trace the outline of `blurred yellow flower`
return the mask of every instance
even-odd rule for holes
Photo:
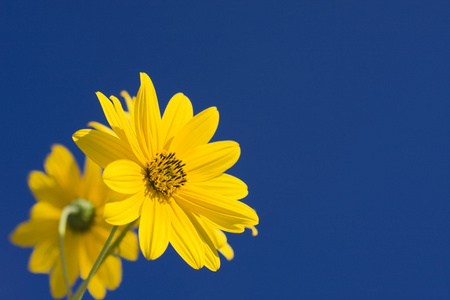
[[[162,118],[152,82],[146,74],[141,73],[141,85],[134,104],[128,106],[130,112],[126,113],[118,99],[112,96],[112,102],[101,93],[97,94],[106,117],[112,130],[98,123],[91,123],[97,130],[85,129],[75,132],[73,139],[84,153],[104,169],[103,179],[110,188],[120,193],[129,195],[127,199],[109,202],[105,205],[104,216],[107,222],[114,225],[125,225],[139,218],[139,240],[141,251],[147,259],[157,259],[165,250],[169,242],[184,260],[192,267],[198,269],[204,266],[212,270],[217,270],[220,266],[220,260],[216,249],[224,249],[226,258],[232,258],[232,253],[223,242],[224,233],[219,230],[237,233],[243,232],[245,228],[258,224],[258,216],[254,210],[238,200],[244,198],[248,193],[246,184],[234,176],[223,173],[238,161],[240,153],[239,145],[232,141],[209,142],[217,129],[219,117],[218,110],[214,106],[194,116],[192,106],[188,98],[179,93],[170,100]]]
[[[38,202],[32,207],[30,220],[19,224],[10,237],[14,244],[25,247],[34,247],[29,262],[29,270],[34,273],[50,273],[50,284],[52,297],[59,298],[66,296],[66,285],[64,279],[59,247],[59,241],[58,226],[63,209],[69,205],[80,205],[87,208],[87,214],[72,214],[68,216],[66,232],[63,240],[65,259],[67,266],[69,284],[73,285],[79,276],[85,280],[110,233],[112,226],[104,221],[103,216],[104,205],[108,199],[116,194],[105,186],[101,177],[101,169],[90,160],[86,158],[84,175],[81,176],[77,165],[71,153],[63,145],[53,145],[51,154],[47,158],[44,165],[46,173],[38,171],[32,171],[29,176],[28,184]],[[106,289],[112,290],[119,286],[122,277],[121,260],[117,255],[110,255],[103,263],[91,280],[88,286],[89,293],[96,299],[101,299],[105,297]],[[133,231],[127,232],[116,253],[129,260],[136,260],[138,255],[137,238]]]

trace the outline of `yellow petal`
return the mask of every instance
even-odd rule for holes
[[[237,178],[233,176],[227,174],[223,174],[209,180],[200,182],[192,182],[191,184],[196,187],[206,190],[208,192],[221,195],[233,199],[241,199],[248,195],[247,185],[244,182]]]
[[[43,240],[37,244],[32,253],[29,262],[29,268],[30,272],[37,273],[48,273],[54,265],[57,262],[55,261],[60,259],[59,254],[58,242],[57,238],[50,238]]]
[[[120,136],[118,132],[117,133],[121,140],[125,141],[129,144],[135,155],[139,160],[143,162],[149,160],[143,156],[143,152],[137,139],[135,132],[131,127],[129,120],[126,115],[119,100],[115,97],[111,95],[111,99],[114,104],[114,108],[116,113],[120,128],[114,130],[121,132]]]
[[[103,179],[106,185],[111,189],[117,192],[125,194],[133,194],[141,191],[145,189],[143,168],[131,160],[121,160],[117,160],[109,164],[105,169],[103,173]]]
[[[103,181],[102,176],[102,172],[101,168],[86,156],[85,158],[84,175],[82,179],[82,186],[80,189],[81,196],[86,199],[93,203],[94,207],[98,207],[104,205],[105,201],[110,197],[111,192],[106,186]]]
[[[234,252],[231,246],[228,243],[222,246],[223,247],[218,248],[218,251],[223,254],[225,258],[230,261],[231,260],[234,258]]]
[[[122,279],[122,266],[120,258],[110,255],[103,263],[98,270],[97,273],[101,280],[108,289],[112,290],[118,287]]]
[[[153,84],[147,74],[143,73],[140,73],[141,85],[136,98],[134,108],[134,119],[135,129],[141,148],[146,156],[147,160],[149,160],[162,148],[161,125],[161,116],[155,90]]]
[[[203,244],[203,248],[205,257],[205,266],[212,271],[217,271],[220,267],[220,259],[215,247],[208,233],[205,229],[205,222],[202,221],[198,215],[187,210],[184,210],[190,219],[197,231],[202,240]]]
[[[170,243],[181,257],[194,269],[199,269],[203,267],[205,258],[202,239],[198,235],[197,231],[185,213],[176,203],[177,202],[172,200],[170,204],[172,208],[171,213],[171,224]]]
[[[97,122],[92,121],[87,124],[88,126],[98,130],[101,131],[102,131],[111,135],[118,138],[117,134],[110,128],[105,125],[102,124],[98,122]]]
[[[119,246],[119,250],[117,252],[120,256],[128,260],[134,261],[137,260],[138,256],[138,242],[136,233],[132,231],[128,231]]]
[[[94,263],[94,262],[89,254],[88,249],[88,245],[91,245],[96,242],[93,239],[92,235],[88,234],[86,234],[85,236],[84,234],[83,242],[79,244],[79,260],[80,272],[80,276],[83,280],[86,279]]]
[[[171,222],[170,217],[170,207],[167,203],[162,203],[155,197],[152,199],[148,198],[144,200],[140,221],[139,230],[139,237],[140,247],[143,254],[148,260],[152,260],[156,259],[163,254],[169,243],[169,238]]]
[[[43,220],[55,220],[59,222],[60,217],[61,213],[61,209],[56,207],[51,204],[47,202],[38,202],[32,207],[31,214],[31,219],[36,220],[42,219]]]
[[[217,195],[205,193],[203,190],[191,187],[187,187],[177,193],[174,197],[182,207],[190,210],[198,214],[214,224],[219,229],[231,232],[243,232],[246,226],[257,225],[259,220],[255,211],[251,208],[242,202],[233,200]]]
[[[209,180],[220,175],[236,163],[240,155],[240,149],[238,143],[231,141],[221,141],[198,146],[194,150],[187,153],[183,161],[186,164],[185,169],[187,173],[187,178],[188,182],[199,182]]]
[[[79,266],[79,246],[78,246],[82,239],[82,237],[77,233],[72,232],[71,230],[67,230],[64,239],[64,245],[65,257],[67,268],[69,283],[70,285],[74,284],[75,280],[77,279],[80,271]]]
[[[193,117],[193,109],[190,100],[180,92],[172,97],[167,106],[165,110],[164,114],[162,118],[162,128],[164,136],[164,144],[177,134],[180,129]]]
[[[50,283],[51,293],[53,298],[61,298],[66,294],[66,290],[67,290],[63,275],[62,266],[60,260],[57,260],[55,265],[50,274]]]
[[[215,107],[211,107],[198,114],[185,124],[178,132],[174,138],[170,145],[170,151],[178,154],[176,155],[182,157],[183,154],[192,149],[200,145],[208,143],[213,136],[217,128],[219,120],[219,113]]]
[[[29,174],[28,183],[29,187],[38,201],[51,203],[53,206],[61,208],[68,204],[71,200],[69,197],[70,195],[65,194],[55,179],[46,175],[45,173],[38,171],[33,171]]]
[[[109,163],[118,159],[127,159],[137,161],[137,159],[129,147],[117,138],[104,132],[90,129],[83,129],[76,132],[73,136],[73,140],[82,151],[91,159],[102,168],[106,168]]]
[[[45,163],[45,169],[47,174],[51,177],[55,179],[58,184],[64,192],[69,198],[76,198],[77,194],[77,188],[80,183],[80,174],[77,163],[75,161],[72,155],[64,146],[55,144],[52,148],[52,152],[47,156]]]
[[[234,256],[234,252],[230,245],[227,242],[227,238],[225,234],[220,230],[216,228],[210,224],[206,222],[203,222],[203,227],[208,234],[216,249],[219,251],[225,256],[227,260],[231,260]]]
[[[113,225],[123,225],[128,224],[140,217],[141,211],[141,207],[144,200],[144,190],[135,194],[123,200],[119,201],[106,203],[104,210],[104,215],[105,221]]]
[[[11,242],[17,245],[25,247],[32,246],[43,240],[47,239],[52,236],[57,236],[58,224],[59,222],[56,220],[29,220],[31,221],[24,222],[18,225],[14,232],[11,235]]]
[[[104,285],[101,281],[99,276],[96,273],[91,279],[88,285],[88,290],[92,297],[96,299],[102,299],[104,298],[106,294],[106,290]]]

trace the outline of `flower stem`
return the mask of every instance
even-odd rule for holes
[[[90,272],[87,278],[86,279],[80,286],[71,300],[80,300],[84,294],[86,290],[90,280],[97,270],[101,264],[106,258],[106,255],[110,247],[109,247],[117,230],[118,226],[113,226],[113,227],[110,234],[101,251]]]
[[[73,213],[77,213],[80,209],[71,205],[67,206],[63,209],[60,217],[58,230],[59,234],[59,244],[61,263],[62,263],[63,275],[66,287],[67,297],[69,299],[71,298],[72,294],[71,288],[69,283],[67,267],[65,259],[64,250],[64,238],[66,230],[67,220],[70,214]]]

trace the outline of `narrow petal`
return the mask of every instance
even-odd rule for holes
[[[191,184],[196,187],[200,188],[212,193],[217,194],[233,199],[241,199],[247,196],[248,192],[247,186],[244,182],[237,178],[233,176],[227,174],[223,174],[209,180],[200,182],[192,182]]]
[[[72,155],[64,146],[56,144],[52,146],[52,151],[47,157],[45,163],[45,170],[48,175],[56,180],[58,184],[64,192],[69,198],[73,198],[77,196],[77,191],[76,187],[78,187],[80,182],[80,174],[78,166],[74,159]]]
[[[33,193],[37,201],[50,203],[56,207],[62,208],[70,202],[71,200],[68,195],[63,192],[57,181],[53,178],[40,171],[32,171],[29,175],[28,180],[28,184],[30,189]]]
[[[213,271],[217,271],[220,267],[220,259],[216,249],[212,240],[208,233],[205,229],[205,222],[202,221],[198,215],[187,210],[184,210],[193,224],[202,240],[203,244],[203,248],[205,257],[205,266],[209,269]]]
[[[98,270],[97,273],[101,280],[108,289],[112,290],[118,287],[122,279],[122,266],[120,258],[110,255],[103,263]]]
[[[199,236],[195,227],[185,213],[176,203],[177,202],[172,200],[170,204],[172,208],[171,213],[171,218],[172,228],[170,236],[170,243],[181,257],[194,269],[199,269],[203,267],[205,258],[202,239]]]
[[[203,227],[208,234],[216,249],[224,255],[227,260],[231,260],[234,256],[234,252],[230,245],[227,242],[227,238],[225,234],[220,230],[216,228],[214,228],[214,226],[209,223],[205,222],[202,223]]]
[[[186,152],[200,145],[208,143],[213,136],[217,128],[219,120],[219,113],[215,107],[211,107],[198,114],[194,117],[181,128],[174,138],[170,146],[170,151],[178,154],[176,155],[182,156]]]
[[[29,264],[29,268],[30,272],[37,273],[48,273],[55,264],[58,259],[60,259],[59,255],[58,244],[58,240],[55,238],[49,238],[44,240],[43,240],[37,244],[32,253],[30,257]]]
[[[54,220],[59,222],[59,220],[61,213],[61,209],[55,207],[51,204],[47,202],[38,202],[32,207],[31,214],[31,219],[36,220]]]
[[[161,203],[156,197],[152,199],[147,198],[144,202],[141,215],[139,229],[139,237],[140,247],[143,254],[148,260],[152,260],[156,259],[163,254],[167,247],[169,242],[169,238],[171,222],[170,217],[170,206],[165,203]]]
[[[128,224],[140,217],[141,211],[141,207],[144,200],[144,191],[141,191],[125,199],[125,200],[106,203],[104,210],[104,215],[105,221],[113,225],[123,225]]]
[[[63,275],[62,266],[60,260],[57,260],[56,264],[55,265],[50,274],[50,283],[51,293],[53,298],[61,298],[66,294],[66,290],[67,290]]]
[[[64,246],[65,256],[68,274],[69,283],[71,286],[75,282],[78,277],[80,271],[79,266],[79,253],[78,246],[81,241],[82,237],[77,233],[67,230],[64,239]]]
[[[88,126],[98,130],[109,134],[113,136],[118,138],[117,134],[110,128],[109,127],[98,122],[97,122],[92,121],[87,124]]]
[[[104,285],[97,273],[91,279],[88,285],[88,290],[92,297],[96,299],[101,299],[105,298],[106,294],[106,290]]]
[[[106,185],[111,189],[117,192],[125,194],[132,194],[137,193],[145,189],[143,168],[134,162],[129,160],[122,160],[117,160],[109,164],[105,169],[103,173],[103,179]]]
[[[190,101],[186,96],[181,93],[176,93],[169,102],[165,110],[164,114],[162,118],[162,128],[164,136],[164,147],[167,147],[166,144],[170,139],[176,135],[179,131],[193,116],[193,110],[192,105]]]
[[[115,137],[104,132],[90,129],[83,129],[76,132],[73,136],[73,140],[82,151],[91,159],[102,168],[106,168],[109,163],[118,159],[127,159],[137,161],[137,159],[132,152],[128,145],[125,144]]]
[[[83,197],[93,203],[94,207],[104,206],[105,199],[108,199],[111,193],[104,183],[102,177],[102,172],[101,168],[90,159],[86,156],[85,158],[84,175],[82,179],[82,187],[80,187],[80,192]]]
[[[184,208],[186,208],[198,214],[214,224],[218,228],[225,231],[242,233],[246,226],[257,225],[259,220],[255,211],[244,203],[226,198],[221,196],[207,193],[200,189],[196,189],[192,187],[188,188],[186,187],[175,196],[179,204]]]
[[[138,256],[138,242],[136,233],[132,231],[128,231],[127,233],[120,244],[117,253],[122,257],[128,260],[134,261],[137,260]]]
[[[217,142],[211,143],[196,147],[194,150],[189,152],[183,160],[186,165],[185,169],[187,173],[187,178],[189,182],[199,182],[209,180],[220,175],[236,163],[240,155],[240,149],[238,143],[231,141],[221,141]]]
[[[152,82],[146,73],[140,73],[141,85],[136,98],[134,109],[135,107],[134,115],[135,129],[141,148],[146,156],[147,160],[150,160],[162,147],[161,127],[161,116],[155,90]]]
[[[18,225],[11,235],[11,242],[17,245],[25,247],[33,246],[43,240],[47,239],[52,236],[57,236],[58,220],[29,220],[31,221],[24,222]]]
[[[84,237],[83,241],[84,242],[79,244],[79,260],[80,272],[80,276],[83,280],[86,279],[94,263],[94,262],[90,256],[88,250],[88,245],[91,245],[96,242],[93,239],[92,235],[88,234],[87,233]]]

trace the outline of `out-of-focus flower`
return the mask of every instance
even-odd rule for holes
[[[101,169],[90,160],[86,158],[84,174],[80,175],[79,169],[71,153],[63,145],[54,145],[50,154],[45,161],[45,172],[33,171],[29,174],[28,184],[38,202],[32,207],[30,219],[18,225],[11,236],[11,240],[14,244],[25,247],[34,247],[29,262],[29,270],[34,273],[49,273],[50,279],[51,295],[56,298],[60,298],[67,294],[60,254],[58,228],[62,212],[69,205],[80,208],[79,213],[69,214],[63,244],[69,284],[73,285],[78,277],[86,279],[92,267],[108,237],[112,227],[103,220],[103,212],[106,201],[112,197],[121,197],[105,186],[101,177]],[[138,255],[137,238],[134,232],[128,231],[116,251],[105,260],[89,283],[88,288],[91,295],[98,300],[104,298],[107,289],[112,290],[120,285],[122,274],[121,260],[118,255],[129,260],[136,260]]]
[[[90,123],[98,130],[86,129],[80,130],[73,135],[74,140],[83,152],[104,169],[103,179],[110,188],[120,193],[129,195],[127,199],[108,202],[105,207],[104,216],[107,222],[116,225],[127,224],[139,218],[139,240],[141,251],[147,259],[156,259],[164,252],[169,242],[189,265],[197,269],[205,266],[214,271],[220,267],[220,260],[216,249],[225,249],[221,230],[229,232],[240,233],[246,228],[258,224],[259,219],[255,211],[239,200],[245,197],[248,193],[246,184],[234,176],[223,173],[236,163],[240,155],[239,145],[232,141],[209,142],[217,129],[219,117],[216,107],[212,107],[194,116],[192,106],[188,98],[181,94],[176,94],[169,103],[162,118],[152,82],[146,74],[141,73],[141,85],[134,104],[128,106],[129,114],[124,111],[118,98],[111,97],[112,102],[101,93],[97,93],[100,102],[111,129],[98,123]],[[232,257],[232,251],[224,250],[226,258]],[[215,245],[216,240],[222,242]]]

